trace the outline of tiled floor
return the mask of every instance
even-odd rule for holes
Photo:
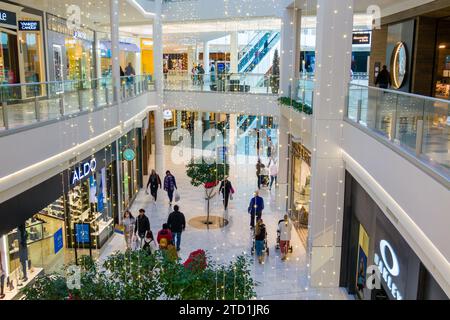
[[[264,190],[260,193],[266,201],[266,209],[263,214],[263,219],[267,227],[270,255],[266,260],[265,264],[252,263],[252,276],[258,283],[256,290],[258,299],[350,299],[340,288],[310,288],[308,284],[307,254],[297,234],[293,232],[293,243],[294,250],[288,261],[282,262],[278,253],[275,249],[277,223],[284,214],[276,208],[276,190]],[[197,249],[205,249],[213,259],[220,263],[224,263],[233,260],[236,256],[249,253],[251,246],[251,236],[249,226],[249,216],[247,212],[248,202],[256,187],[256,178],[254,166],[256,157],[250,156],[243,159],[246,163],[233,166],[231,170],[231,180],[236,190],[236,194],[229,207],[229,212],[224,212],[220,198],[216,197],[212,201],[211,214],[226,217],[230,222],[228,226],[220,230],[199,230],[189,226],[183,234],[180,255],[183,261],[188,257],[189,253]],[[172,171],[176,177],[181,197],[179,205],[187,220],[205,214],[205,204],[203,198],[203,189],[191,187],[183,165],[172,165],[170,157],[172,147],[166,147],[166,168]],[[162,191],[159,192],[158,200],[155,205],[147,194],[142,190],[132,207],[132,212],[136,213],[140,208],[144,208],[150,220],[152,232],[157,233],[167,218],[170,210],[166,194]],[[125,245],[123,236],[116,234],[103,250],[102,259],[116,250],[124,250]]]

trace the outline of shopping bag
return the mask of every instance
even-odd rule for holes
[[[174,192],[174,200],[175,202],[179,202],[180,200],[180,195],[178,191],[176,189]]]

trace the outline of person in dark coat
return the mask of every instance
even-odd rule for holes
[[[156,202],[157,198],[158,187],[159,188],[163,187],[162,186],[161,180],[159,176],[154,169],[153,171],[152,169],[147,185],[147,189],[150,189],[150,192],[155,202]]]
[[[222,181],[220,185],[219,192],[222,193],[223,197],[223,199],[224,209],[227,210],[230,197],[234,192],[234,190],[231,183],[228,179],[228,177],[225,177],[223,181]]]
[[[387,67],[385,64],[382,68],[376,79],[375,84],[379,86],[379,88],[386,89],[391,85],[391,77],[390,73],[387,69]]]
[[[171,205],[172,205],[173,199],[174,190],[177,189],[177,186],[175,178],[171,173],[170,171],[166,171],[166,176],[164,180],[164,189],[167,193],[169,198],[170,204]]]
[[[250,202],[248,209],[248,212],[251,216],[250,225],[251,229],[254,229],[255,225],[255,216],[258,220],[262,218],[262,213],[264,209],[264,202],[263,198],[259,196],[259,191],[256,191]]]
[[[173,240],[176,245],[177,252],[178,251],[180,251],[181,237],[182,232],[185,230],[186,224],[185,217],[183,213],[179,211],[179,207],[180,206],[176,205],[174,207],[174,211],[170,214],[167,221],[167,225],[168,225],[171,231],[173,236]]]
[[[136,219],[135,226],[135,234],[138,236],[141,243],[140,247],[142,247],[142,242],[146,235],[148,231],[151,231],[150,227],[150,223],[148,218],[145,214],[145,210],[140,208],[139,213],[139,214]]]

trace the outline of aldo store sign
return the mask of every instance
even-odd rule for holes
[[[71,184],[73,185],[80,181],[84,178],[88,176],[92,173],[95,172],[97,166],[97,162],[95,158],[93,158],[88,161],[82,163],[72,171],[71,176]]]
[[[16,29],[17,27],[17,17],[16,13],[0,9],[0,25],[6,25],[7,27]]]
[[[400,266],[398,258],[396,253],[393,248],[389,242],[385,240],[381,240],[379,244],[379,252],[376,252],[374,256],[374,262],[377,266],[380,272],[381,279],[383,280],[387,287],[392,297],[397,300],[403,300],[403,295],[401,291],[400,293],[400,288],[397,284],[400,278]]]

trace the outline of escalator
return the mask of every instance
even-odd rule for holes
[[[244,53],[243,53],[238,65],[238,73],[249,73],[253,71],[256,67],[271,50],[271,49],[277,45],[280,39],[280,32],[263,32],[257,34],[258,39],[257,41],[253,40],[249,43],[256,43],[250,48],[246,47]]]

